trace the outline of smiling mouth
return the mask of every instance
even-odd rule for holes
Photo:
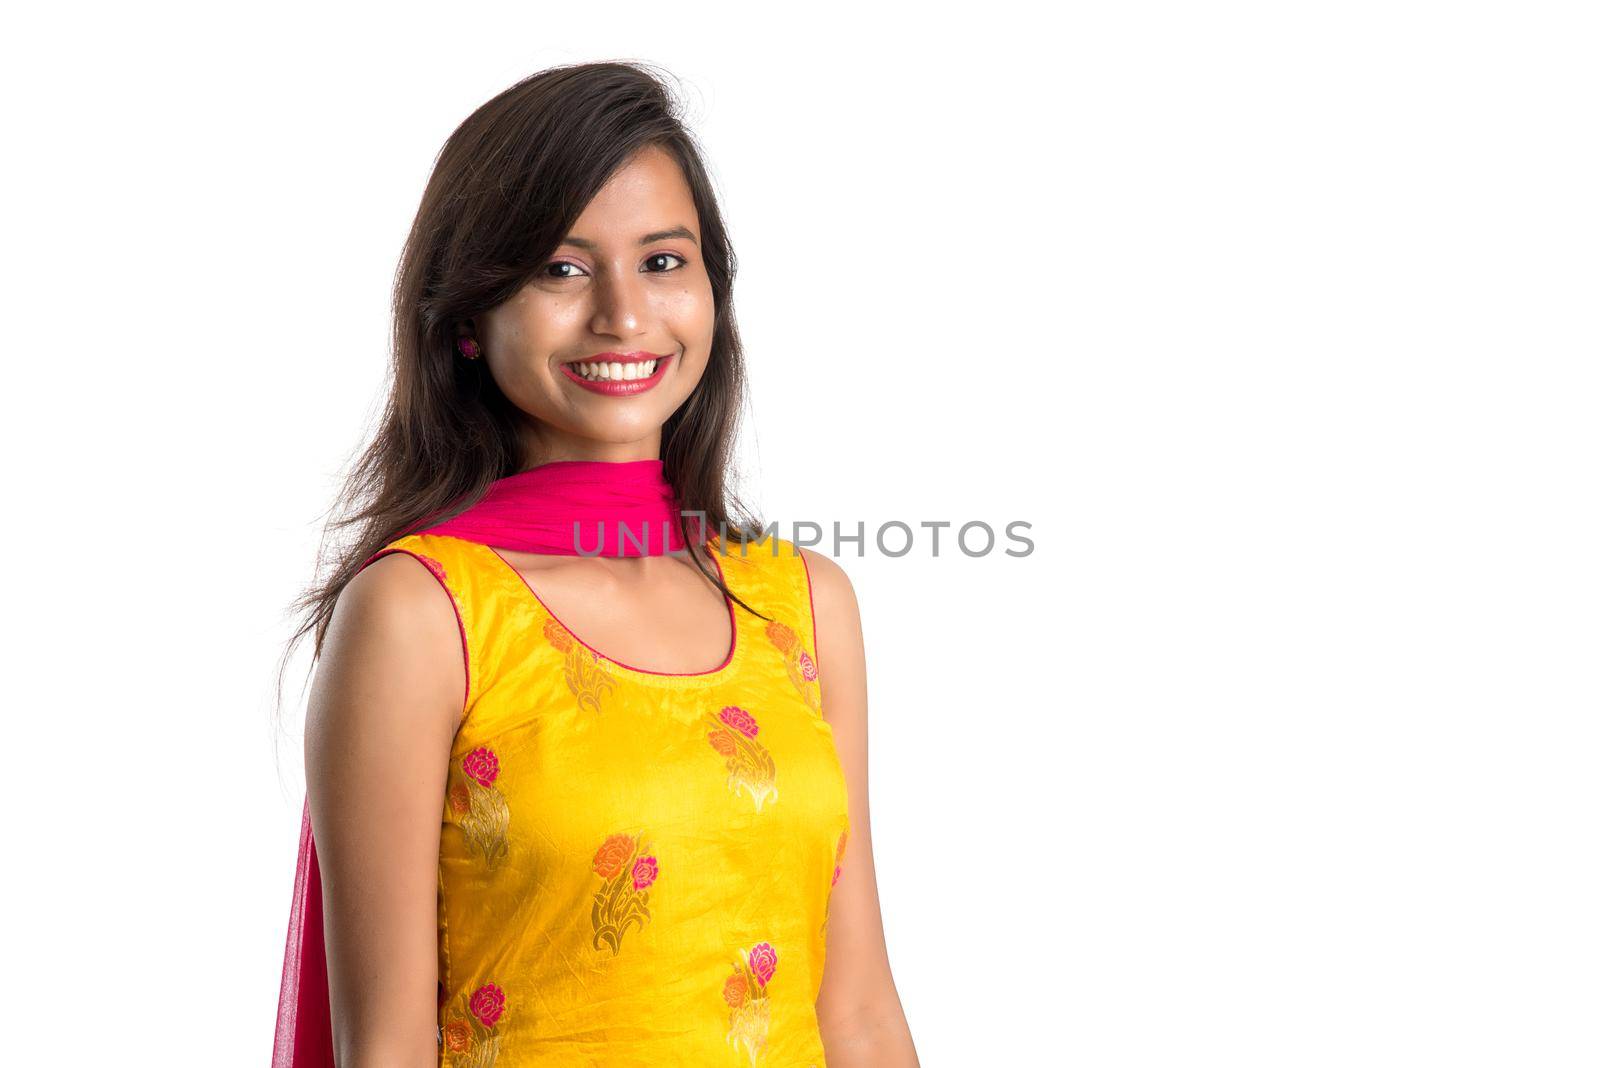
[[[594,359],[570,362],[561,365],[561,373],[588,391],[611,396],[631,395],[652,389],[661,379],[674,356],[659,356],[648,353],[637,353],[614,359]]]
[[[644,360],[614,361],[581,361],[566,365],[588,381],[632,381],[648,378],[655,373],[660,358],[652,358]]]

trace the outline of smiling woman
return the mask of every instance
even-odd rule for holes
[[[393,383],[382,423],[341,496],[352,533],[331,573],[300,599],[307,618],[288,646],[313,633],[317,664],[306,728],[307,795],[279,1010],[274,1066],[431,1065],[478,1068],[581,1064],[906,1066],[918,1063],[884,948],[867,807],[865,658],[850,580],[833,561],[770,535],[727,492],[729,461],[746,379],[732,308],[734,257],[701,157],[662,82],[643,65],[598,62],[543,71],[484,103],[446,141],[410,233],[396,282]]]
[[[457,332],[481,345],[495,383],[516,410],[525,448],[535,457],[591,455],[594,436],[629,448],[658,431],[687,400],[708,369],[715,335],[717,301],[697,235],[701,211],[677,158],[661,146],[647,144],[609,176],[556,246],[556,255],[540,265],[513,297],[456,326]],[[621,405],[604,401],[599,397],[630,397],[635,403]]]

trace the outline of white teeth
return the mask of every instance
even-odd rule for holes
[[[594,381],[630,381],[638,379],[648,378],[654,374],[658,360],[649,360],[645,362],[624,364],[618,361],[604,362],[579,362],[572,365],[576,372],[586,379]]]

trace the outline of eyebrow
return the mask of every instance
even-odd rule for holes
[[[698,242],[695,236],[689,229],[681,225],[669,229],[648,233],[642,236],[637,243],[641,246],[655,242],[672,238],[687,238],[698,246]],[[568,236],[560,244],[572,245],[592,251],[596,248],[596,243],[592,241],[578,237]]]

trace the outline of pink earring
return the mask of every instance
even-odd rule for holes
[[[477,344],[474,339],[467,337],[458,339],[458,348],[467,359],[475,359],[479,358],[480,354]]]

